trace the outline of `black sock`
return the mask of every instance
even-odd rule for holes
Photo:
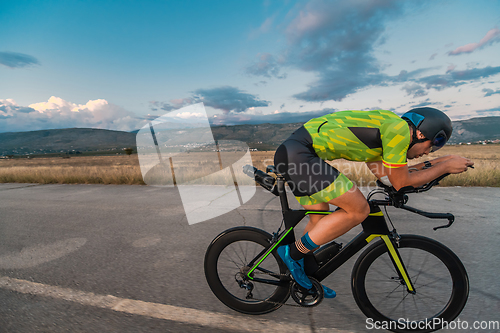
[[[303,258],[308,254],[315,250],[319,246],[313,242],[310,237],[308,233],[305,234],[305,235],[300,238],[302,239],[297,240],[294,244],[290,244],[290,257],[295,261],[299,260]]]

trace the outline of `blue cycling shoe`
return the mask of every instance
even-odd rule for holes
[[[322,287],[323,287],[324,294],[324,298],[335,298],[336,296],[336,292],[333,290],[323,285]]]
[[[290,249],[289,245],[278,247],[277,252],[290,271],[292,276],[297,283],[301,286],[306,289],[312,289],[312,284],[310,280],[305,273],[304,268],[304,258],[297,261],[293,260],[290,256]]]

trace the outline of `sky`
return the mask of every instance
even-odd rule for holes
[[[48,0],[44,1],[0,0],[0,132],[26,131],[59,128],[85,127],[129,131],[141,128],[149,121],[168,112],[172,117],[189,121],[195,116],[176,110],[203,101],[211,123],[217,125],[304,122],[314,117],[340,110],[361,110],[384,109],[401,114],[414,107],[430,106],[444,111],[454,120],[500,115],[500,1],[443,1],[344,0],[340,1],[138,1]]]

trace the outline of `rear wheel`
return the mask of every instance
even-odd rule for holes
[[[450,322],[458,316],[464,307],[468,298],[469,286],[467,273],[459,258],[449,249],[440,243],[431,239],[419,236],[409,235],[403,235],[400,240],[398,250],[412,282],[415,288],[415,293],[410,293],[407,289],[406,284],[399,277],[384,242],[379,241],[366,250],[358,259],[353,270],[352,279],[352,288],[354,297],[358,305],[365,315],[372,320],[372,324],[397,332],[431,332],[442,328],[444,322]]]
[[[271,244],[271,235],[259,229],[253,228],[244,228],[240,227],[223,233],[216,238],[208,248],[205,258],[205,275],[210,288],[219,300],[229,307],[237,311],[249,314],[261,314],[270,312],[275,310],[285,303],[290,294],[289,279],[286,275],[287,270],[286,266],[279,257],[275,250],[251,273],[251,277],[263,279],[276,283],[275,285],[255,281],[247,277],[247,273],[251,268],[249,264],[253,259],[256,264]]]

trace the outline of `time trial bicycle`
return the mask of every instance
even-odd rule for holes
[[[370,207],[370,214],[362,224],[362,232],[344,246],[333,241],[323,246],[305,258],[305,270],[313,285],[312,289],[306,290],[293,280],[286,266],[276,251],[277,247],[295,242],[294,227],[305,217],[312,214],[331,214],[333,211],[311,211],[290,209],[285,190],[285,178],[277,172],[274,166],[268,166],[265,173],[251,166],[245,166],[244,171],[263,187],[279,197],[283,216],[282,222],[277,231],[272,234],[257,228],[246,226],[235,227],[222,232],[211,243],[206,252],[204,266],[207,282],[217,298],[230,308],[246,314],[263,314],[279,309],[290,297],[301,306],[307,307],[319,305],[323,299],[323,288],[319,283],[366,246],[369,246],[358,258],[353,268],[351,278],[351,289],[357,305],[365,315],[397,332],[415,331],[420,332],[430,332],[441,328],[445,323],[453,320],[460,314],[468,299],[469,287],[468,275],[462,262],[449,248],[437,241],[423,236],[398,233],[390,220],[391,230],[380,207],[393,206],[434,219],[448,219],[448,224],[433,229],[449,228],[455,220],[451,213],[430,213],[406,205],[408,198],[407,194],[427,191],[439,182],[446,174],[418,188],[408,187],[397,190],[378,182],[379,187],[371,192],[367,197]],[[375,194],[383,194],[385,199],[374,199]],[[269,172],[275,173],[275,178]]]

